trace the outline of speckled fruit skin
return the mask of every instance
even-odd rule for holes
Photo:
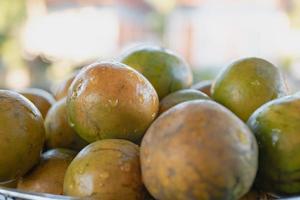
[[[287,94],[286,86],[278,68],[267,61],[259,58],[245,58],[235,62],[229,66],[217,76],[212,88],[212,98],[225,106],[235,113],[239,117],[246,122],[251,114],[258,108],[265,103],[269,101],[285,95]]]
[[[36,88],[28,88],[26,89],[25,89],[18,91],[20,94],[24,96],[28,99],[38,108],[42,115],[45,120],[46,114],[47,116],[48,111],[55,102],[56,102],[54,98],[51,94],[44,90]]]
[[[201,81],[191,86],[191,90],[192,89],[198,90],[204,93],[210,97],[211,97],[211,89],[213,82],[214,81],[208,80],[204,80],[206,81]]]
[[[45,122],[46,140],[45,145],[47,149],[62,148],[72,149],[78,151],[80,150],[88,144],[86,141],[79,137],[73,128],[69,125],[68,121],[66,105],[66,100],[67,99],[63,98],[53,105],[50,109],[46,117]]]
[[[35,165],[39,161],[40,153],[42,150],[45,138],[45,134],[42,115],[36,107],[27,99],[21,95],[15,92],[6,90],[0,90],[0,153],[1,151],[0,160],[0,182],[3,182],[15,179],[23,175]]]
[[[66,195],[78,197],[86,197],[87,199],[100,200],[118,200],[122,199],[127,200],[144,200],[144,190],[141,177],[139,154],[139,147],[127,140],[113,139],[107,139],[94,142],[86,147],[77,155],[68,168],[65,178],[64,185],[64,192]]]
[[[249,191],[256,174],[258,157],[257,144],[255,138],[249,129],[245,124],[226,108],[210,100],[194,100],[177,105],[170,109],[157,118],[148,130],[143,139],[141,146],[141,158],[142,176],[146,187],[155,199],[164,200],[175,200],[198,199],[204,200],[217,199],[237,199]]]
[[[147,129],[155,118],[158,112],[159,102],[157,94],[153,87],[148,80],[135,70],[121,63],[104,62],[102,63],[95,63],[85,68],[77,75],[70,88],[67,100],[67,110],[70,123],[79,135],[88,142],[92,142],[101,139],[126,139],[135,142],[139,142]]]
[[[40,163],[36,166],[27,174],[19,180],[17,188],[24,191],[32,192],[45,193],[57,195],[63,195],[63,184],[65,173],[68,167],[72,160],[76,156],[76,152],[71,150],[65,149],[53,149],[46,152],[42,155]]]
[[[300,117],[299,113],[300,109],[300,96],[295,95],[279,98],[281,99],[274,100],[260,107],[249,119],[248,124],[249,126],[255,134],[258,142],[260,155],[259,158],[259,169],[256,184],[258,187],[268,191],[285,194],[300,194],[300,158],[298,155],[300,151]]]
[[[159,114],[163,113],[164,112],[174,106],[180,103],[192,100],[202,99],[206,99],[206,100],[210,99],[207,95],[199,91],[192,89],[182,89],[184,90],[179,90],[170,94],[165,97],[160,101]]]
[[[135,69],[144,75],[151,83],[154,87],[157,92],[160,99],[173,92],[178,90],[187,88],[191,86],[192,82],[192,73],[187,63],[180,56],[176,55],[169,50],[153,46],[145,46],[141,47],[135,48],[125,54],[120,58],[120,62],[124,63]]]

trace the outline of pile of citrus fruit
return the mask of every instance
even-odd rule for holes
[[[224,68],[213,81],[198,83],[192,86],[192,73],[187,63],[179,56],[166,49],[146,46],[130,50],[113,62],[95,62],[83,68],[60,84],[52,95],[40,89],[28,89],[20,91],[0,90],[0,186],[17,188],[21,191],[27,191],[102,200],[141,200],[146,199],[169,200],[228,200],[265,198],[264,192],[279,195],[295,195],[300,194],[300,147],[300,94],[288,94],[285,82],[278,68],[269,62],[259,58],[247,58],[239,60]]]

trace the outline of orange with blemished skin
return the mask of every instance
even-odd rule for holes
[[[105,139],[107,140],[102,140],[92,143],[83,149],[74,159],[68,168],[65,176],[64,185],[64,195],[79,197],[86,199],[101,200],[144,200],[145,193],[141,176],[139,152],[139,147],[131,142],[126,140],[116,139]]]
[[[192,72],[187,62],[181,57],[168,49],[163,48],[156,46],[141,46],[134,48],[122,55],[119,60],[123,63],[135,69],[145,76],[151,83],[154,87],[157,92],[160,99],[171,93],[181,89],[185,89],[190,87],[193,79]]]
[[[258,161],[258,155],[257,144],[254,136],[246,125],[231,112],[221,105],[209,100],[195,100],[182,103],[170,109],[158,117],[148,130],[143,139],[141,146],[141,164],[143,181],[148,190],[156,199],[165,200],[174,200],[197,199],[205,200],[214,199],[237,199],[248,192],[254,180],[256,174]]]
[[[159,114],[161,114],[176,105],[187,101],[203,99],[208,100],[210,99],[206,94],[197,90],[191,89],[182,89],[184,90],[179,90],[170,94],[165,97],[160,101]]]
[[[63,194],[63,186],[64,176],[68,166],[76,155],[77,152],[66,149],[54,149],[43,153],[40,163],[27,174],[19,180],[18,185],[18,189],[30,192],[46,193],[50,194],[61,195]]]
[[[299,113],[300,109],[300,96],[296,94],[293,95],[282,97],[269,102],[265,104],[255,111],[250,117],[247,123],[248,125],[255,135],[259,145],[259,168],[255,184],[256,188],[266,191],[284,195],[296,195],[300,193],[300,181],[299,183],[300,175],[299,173],[300,169],[300,157],[297,156],[300,151],[300,117]]]
[[[0,90],[0,153],[1,151],[0,160],[0,182],[3,182],[16,179],[22,176],[32,168],[39,160],[45,138],[45,133],[42,115],[36,107],[26,98],[16,92],[5,90]]]
[[[159,103],[158,96],[155,90],[149,81],[145,77],[135,70],[123,64],[114,62],[105,62],[101,63],[95,63],[83,69],[76,77],[71,86],[67,99],[67,110],[70,124],[82,138],[89,142],[91,142],[102,139],[126,139],[135,142],[139,142],[143,136],[145,132],[157,115]]]
[[[38,108],[42,115],[45,120],[46,114],[47,116],[48,111],[55,102],[56,102],[54,98],[51,94],[44,90],[36,88],[29,88],[18,91],[18,92],[27,98]]]
[[[279,69],[271,63],[263,59],[254,57],[251,57],[238,60],[233,63],[220,72],[218,76],[217,76],[211,89],[212,99],[223,105],[229,109],[245,122],[246,122],[254,111],[264,104],[274,99],[287,95],[288,91],[283,77]]]
[[[45,145],[47,149],[62,148],[72,149],[78,151],[85,147],[88,143],[78,136],[74,129],[69,125],[67,115],[66,102],[66,98],[64,98],[55,103],[51,108],[48,113],[45,120],[45,124],[46,138]]]

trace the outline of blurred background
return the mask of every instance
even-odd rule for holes
[[[183,56],[190,64],[194,72],[194,81],[214,78],[221,68],[240,58],[251,56],[256,56],[264,58],[272,62],[283,70],[287,79],[289,87],[292,92],[300,89],[300,0],[294,0],[136,0],[0,0],[0,88],[7,88],[18,89],[26,87],[38,87],[48,90],[75,70],[96,60],[112,59],[116,58],[125,50],[135,45],[144,44],[154,44],[169,48]]]

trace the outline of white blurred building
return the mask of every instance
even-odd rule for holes
[[[243,57],[254,56],[262,57],[268,59],[278,65],[282,58],[290,53],[290,49],[293,44],[289,40],[292,34],[289,24],[289,20],[281,5],[281,1],[269,0],[242,0],[238,1],[230,0],[225,0],[221,1],[215,0],[197,0],[198,6],[189,6],[188,1],[183,0],[183,4],[176,9],[169,17],[165,39],[169,47],[186,56],[192,65],[199,68],[212,67],[221,67],[233,60]],[[300,39],[299,35],[295,36]]]

